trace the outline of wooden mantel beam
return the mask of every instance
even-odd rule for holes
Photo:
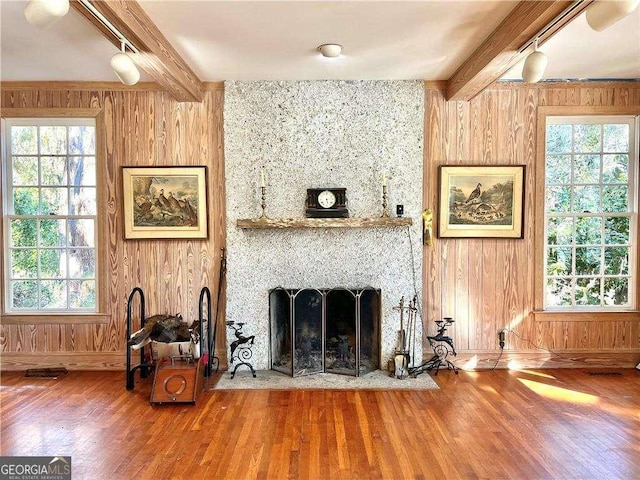
[[[138,49],[139,53],[130,55],[134,62],[146,72],[178,101],[187,102],[201,102],[204,96],[204,86],[197,76],[164,36],[137,2],[133,0],[87,0],[99,12]],[[102,32],[105,37],[120,49],[120,43],[86,8],[77,1],[73,1],[72,6]]]
[[[588,7],[592,0],[582,0],[580,1],[521,1],[496,29],[461,66],[447,82],[446,93],[447,100],[469,100],[479,93],[490,84],[497,80],[506,72],[533,51],[533,45],[520,53],[520,49],[566,10],[571,9],[562,19],[540,37],[539,46]]]

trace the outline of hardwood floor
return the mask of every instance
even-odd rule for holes
[[[73,479],[183,479],[210,478],[416,479],[541,479],[640,479],[640,371],[618,369],[622,376],[591,376],[584,369],[559,369],[555,370],[461,372],[458,377],[444,370],[435,378],[442,389],[426,391],[254,391],[205,391],[194,405],[170,405],[152,406],[148,403],[152,379],[141,381],[131,393],[124,388],[124,372],[71,372],[58,380],[26,379],[20,371],[1,374],[1,455],[72,455]]]

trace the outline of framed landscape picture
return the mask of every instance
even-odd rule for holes
[[[122,167],[124,210],[124,239],[190,239],[207,238],[206,166],[194,167]]]
[[[440,166],[438,236],[444,238],[452,237],[465,238],[523,238],[523,214],[525,165],[504,166]]]

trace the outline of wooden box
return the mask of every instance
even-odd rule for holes
[[[183,357],[178,358],[172,357],[157,362],[155,376],[150,401],[151,404],[171,403],[195,403],[195,402],[203,387],[203,372],[201,366],[201,361]]]

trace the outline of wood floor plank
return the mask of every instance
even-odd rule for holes
[[[71,372],[56,380],[25,378],[21,372],[4,372],[0,380],[0,455],[71,455],[74,478],[145,479],[434,479],[504,478],[509,479],[571,478],[640,479],[640,372],[631,369],[615,371],[622,375],[590,376],[585,369],[462,372],[457,376],[443,370],[436,378],[441,390],[420,391],[312,390],[274,391],[205,391],[194,405],[149,405],[152,378],[139,381],[134,391],[124,390],[124,374],[117,372]]]

